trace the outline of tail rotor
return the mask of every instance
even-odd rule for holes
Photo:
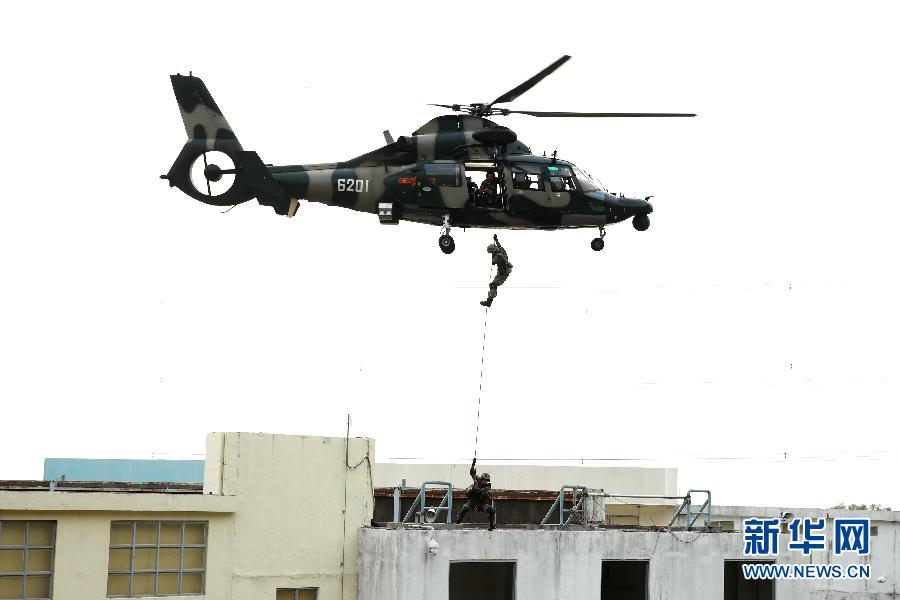
[[[234,160],[226,153],[214,150],[204,152],[194,160],[191,166],[189,178],[192,186],[198,193],[206,195],[209,200],[228,193],[235,184],[236,176],[236,166]]]
[[[243,149],[234,132],[202,80],[194,76],[172,75],[171,80],[188,139],[169,171],[161,177],[190,197],[205,203],[217,206],[229,206],[245,202],[255,197],[263,205],[272,207],[277,214],[293,216],[297,203],[272,176],[267,167],[255,152]]]

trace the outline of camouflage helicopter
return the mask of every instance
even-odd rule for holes
[[[590,242],[595,252],[604,248],[605,225],[632,219],[633,227],[640,232],[649,228],[650,197],[639,199],[609,193],[604,186],[570,162],[551,156],[535,156],[512,130],[485,118],[496,115],[522,114],[538,117],[694,117],[683,113],[590,113],[523,111],[496,107],[519,97],[571,58],[565,55],[535,75],[490,103],[435,105],[461,114],[435,117],[407,137],[394,138],[385,130],[385,146],[344,162],[283,166],[265,165],[256,152],[244,150],[203,81],[195,76],[171,75],[171,80],[188,139],[169,171],[160,177],[198,201],[217,206],[231,206],[256,198],[261,205],[272,207],[277,214],[293,217],[301,199],[378,215],[380,223],[394,225],[402,220],[442,226],[438,245],[446,255],[456,249],[450,227],[533,229],[599,228],[599,235]]]

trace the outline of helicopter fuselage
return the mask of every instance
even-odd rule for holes
[[[652,212],[652,205],[644,199],[632,199],[610,194],[567,161],[524,154],[508,154],[493,160],[419,160],[412,164],[367,166],[342,163],[269,167],[272,175],[290,197],[379,215],[383,224],[408,221],[440,225],[448,223],[455,227],[545,229],[598,227],[622,221],[639,214],[646,215]],[[492,194],[482,194],[471,181],[472,175],[491,171],[497,174],[497,183]]]

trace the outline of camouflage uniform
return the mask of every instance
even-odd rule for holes
[[[491,306],[493,300],[497,295],[497,288],[504,283],[510,274],[513,266],[509,261],[508,256],[505,250],[500,244],[496,234],[494,237],[495,243],[491,244],[487,247],[487,251],[492,254],[492,264],[497,265],[497,272],[493,280],[489,285],[489,291],[487,299],[480,303],[485,306]]]
[[[482,182],[478,192],[479,197],[490,206],[496,206],[498,197],[499,180],[496,176],[492,178],[486,177],[484,181]]]
[[[479,478],[476,474],[474,459],[470,471],[470,475],[473,480],[473,484],[466,490],[467,501],[459,513],[456,522],[459,525],[462,521],[464,516],[471,510],[479,512],[487,512],[489,517],[489,530],[495,529],[496,514],[496,510],[490,502],[491,485],[489,474],[483,473]]]

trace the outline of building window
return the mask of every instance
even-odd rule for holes
[[[299,589],[277,589],[276,594],[276,600],[317,600],[317,588],[303,588]]]
[[[52,597],[52,582],[56,525],[56,521],[25,521],[4,520],[0,522],[0,599],[48,599]]]
[[[601,568],[601,598],[617,598],[631,600],[645,600],[649,597],[648,592],[648,581],[649,561],[631,560],[603,560]]]
[[[516,576],[516,563],[508,561],[455,561],[450,563],[449,576],[449,600],[513,600],[516,596],[515,588]],[[613,596],[603,596],[608,599]]]
[[[208,523],[197,521],[113,521],[111,525],[107,593],[108,597],[156,596],[202,594],[205,589],[205,573]]]
[[[725,560],[724,565],[724,591],[723,596],[724,600],[740,600],[744,599],[763,600],[773,600],[775,596],[775,579],[744,579],[742,564],[774,564],[774,561],[753,561]]]

